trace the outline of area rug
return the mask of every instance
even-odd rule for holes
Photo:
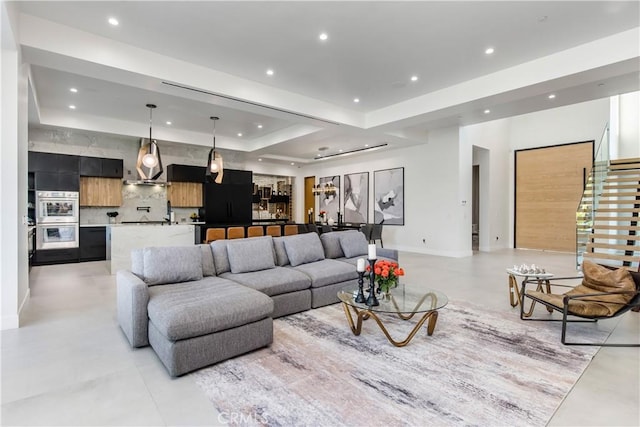
[[[559,342],[560,324],[553,322],[523,322],[516,312],[495,312],[459,302],[450,304],[441,310],[434,335],[428,337],[425,325],[408,346],[399,349],[389,343],[373,320],[365,320],[361,336],[352,335],[340,305],[334,305],[274,320],[274,341],[271,346],[195,372],[193,376],[225,421],[233,425],[304,426],[392,426],[396,425],[423,426],[465,425],[500,426],[544,426],[600,347],[566,347]],[[571,324],[571,334],[575,339],[604,340],[610,333],[593,324]],[[412,326],[397,318],[386,318],[389,331],[396,339],[404,338]]]

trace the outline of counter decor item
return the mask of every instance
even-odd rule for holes
[[[106,214],[109,218],[109,223],[113,224],[116,223],[116,217],[117,217],[119,213],[116,211],[110,211],[112,212],[107,212]]]
[[[384,260],[379,260],[374,265],[373,269],[375,276],[374,280],[378,287],[378,291],[385,294],[389,293],[390,289],[394,288],[398,286],[399,278],[400,276],[404,276],[404,270],[395,262]],[[371,269],[367,266],[367,270]]]
[[[191,218],[192,222],[197,222],[199,219],[198,215],[195,212],[190,215],[190,220]]]
[[[325,219],[326,212],[325,210],[321,210],[318,215],[321,223],[324,223]]]

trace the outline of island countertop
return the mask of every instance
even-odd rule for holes
[[[194,245],[200,236],[198,224],[189,223],[179,224],[110,224],[106,226],[107,240],[107,259],[110,264],[111,275],[122,269],[131,270],[131,251],[135,249],[153,246],[185,246]]]

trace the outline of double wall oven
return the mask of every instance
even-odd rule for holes
[[[37,222],[36,235],[36,249],[40,250],[70,248],[77,248],[79,244],[79,192],[55,191],[39,191],[36,195]]]

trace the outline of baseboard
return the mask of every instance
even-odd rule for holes
[[[448,257],[457,258],[468,257],[473,255],[473,250],[457,251],[447,251],[430,249],[421,247],[403,246],[399,246],[395,248],[399,251],[418,253],[429,255],[441,256]]]
[[[3,330],[15,329],[19,328],[20,324],[20,314],[30,297],[30,289],[28,289],[18,309],[18,313],[6,316],[2,316],[2,323],[0,329]]]

